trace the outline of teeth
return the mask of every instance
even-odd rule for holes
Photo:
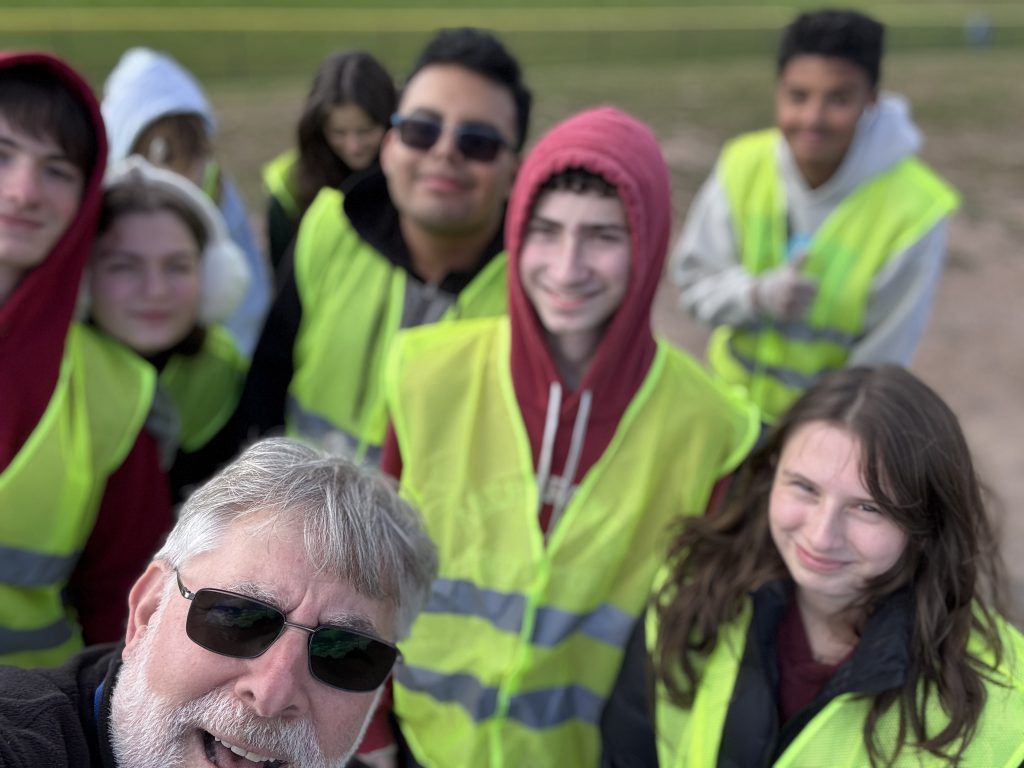
[[[262,763],[274,760],[273,758],[257,754],[258,753],[249,752],[243,748],[233,745],[219,738],[214,737],[215,741],[220,743],[234,753],[254,763]]]

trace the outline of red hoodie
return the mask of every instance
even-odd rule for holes
[[[564,473],[582,393],[589,390],[592,404],[588,420],[581,414],[582,449],[573,477],[574,485],[602,455],[613,436],[623,414],[647,374],[657,347],[650,326],[651,307],[663,268],[671,226],[671,194],[669,173],[657,141],[649,127],[617,109],[605,107],[579,113],[552,128],[530,153],[516,177],[506,216],[505,239],[509,258],[508,279],[511,338],[511,370],[518,403],[531,443],[535,468],[539,468],[551,384],[556,381],[563,391],[551,457],[549,477]],[[519,259],[523,238],[540,187],[552,176],[570,168],[580,168],[598,174],[615,187],[624,206],[630,231],[632,262],[627,292],[610,322],[578,389],[570,392],[559,373],[546,342],[543,327],[519,280]],[[381,468],[397,478],[401,473],[401,459],[394,434],[389,429]],[[387,743],[388,737],[383,713],[379,713],[360,750],[366,753]],[[540,523],[546,531],[551,507],[545,504]],[[390,700],[385,698],[381,709],[388,708]]]
[[[90,254],[101,201],[101,183],[107,156],[105,132],[98,104],[88,84],[65,63],[49,55],[33,53],[0,53],[0,69],[27,67],[42,69],[64,84],[79,100],[95,129],[97,153],[87,176],[78,213],[44,261],[24,276],[8,298],[0,304],[0,472],[7,469],[39,422],[56,386],[66,339],[76,304],[80,279]],[[87,641],[96,642],[123,638],[128,591],[171,523],[168,487],[159,466],[156,443],[145,433],[141,433],[128,457],[108,482],[94,530],[69,585],[69,596],[78,609]],[[0,514],[18,514],[16,510],[0,510]]]
[[[574,485],[603,454],[623,414],[647,374],[657,346],[650,328],[651,307],[663,268],[671,225],[671,195],[669,174],[655,136],[645,124],[614,108],[604,107],[577,114],[552,128],[530,153],[519,172],[508,205],[505,232],[509,261],[508,279],[511,332],[511,370],[517,399],[531,442],[535,466],[545,475],[540,459],[551,384],[556,381],[563,389],[549,473],[553,477],[564,473],[581,397],[585,391],[591,392],[592,404],[582,443],[582,451],[571,481]],[[581,168],[599,175],[615,187],[624,206],[630,231],[632,260],[628,289],[612,319],[577,390],[568,392],[547,345],[540,319],[522,288],[518,266],[524,235],[540,187],[552,176],[570,168]]]

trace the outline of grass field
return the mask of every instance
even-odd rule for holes
[[[595,103],[615,103],[650,121],[660,138],[673,175],[677,227],[698,184],[706,176],[724,138],[770,123],[775,29],[808,3],[688,2],[562,0],[550,11],[543,0],[515,4],[472,0],[447,0],[439,10],[400,0],[308,0],[298,9],[263,0],[229,0],[195,11],[186,0],[166,0],[158,10],[116,0],[75,5],[38,0],[7,0],[0,12],[0,46],[43,47],[67,56],[98,86],[125,48],[142,43],[172,52],[204,79],[222,122],[218,144],[225,164],[237,178],[257,220],[261,209],[259,166],[291,143],[294,123],[315,65],[331,49],[359,46],[373,50],[400,76],[432,29],[445,25],[476,24],[497,28],[523,62],[536,99],[533,137],[567,113]],[[858,3],[893,24],[883,78],[885,85],[908,96],[928,140],[923,156],[963,193],[963,207],[951,226],[949,263],[929,330],[914,367],[960,413],[980,466],[1006,511],[1002,541],[1010,568],[1018,617],[1024,618],[1024,359],[1020,339],[1020,292],[1024,284],[1024,131],[1019,127],[1024,110],[1024,3],[920,2]],[[704,333],[678,312],[666,288],[655,312],[656,325],[672,340],[700,354]],[[995,24],[992,47],[970,50],[964,43],[964,22],[982,12]]]

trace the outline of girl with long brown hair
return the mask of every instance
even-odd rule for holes
[[[656,725],[658,761],[661,766],[860,766],[951,765],[1017,768],[1024,760],[1024,638],[998,614],[1000,565],[970,453],[955,415],[931,389],[902,368],[887,366],[841,370],[809,389],[772,430],[741,471],[729,502],[717,515],[687,520],[672,547],[667,572],[646,628],[657,673]]]
[[[339,189],[351,175],[376,166],[380,145],[397,105],[397,94],[391,76],[376,58],[364,51],[340,51],[327,56],[318,69],[297,127],[297,147],[275,158],[263,169],[263,179],[269,195],[267,215],[271,262],[276,270],[297,230],[302,215],[322,188]]]

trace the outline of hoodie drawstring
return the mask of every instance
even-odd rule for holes
[[[551,496],[548,486],[555,480],[559,480],[556,487],[550,490],[556,491],[552,512],[547,528],[546,538],[551,535],[572,497],[573,480],[578,469],[590,416],[593,396],[591,390],[583,390],[574,420],[570,445],[562,477],[558,478],[551,478],[551,465],[554,443],[558,427],[562,396],[562,389],[560,383],[552,382],[549,388],[549,396],[537,475],[538,491],[538,501],[537,514],[539,518],[543,506]]]

